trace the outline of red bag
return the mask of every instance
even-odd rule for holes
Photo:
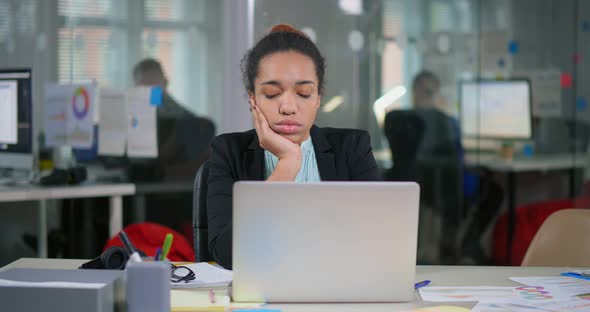
[[[516,266],[520,266],[529,246],[540,227],[550,215],[559,210],[573,208],[579,208],[574,206],[575,201],[570,199],[548,201],[529,204],[517,207],[516,212],[512,245],[511,256],[508,265]],[[505,265],[506,257],[506,253],[508,217],[507,213],[503,213],[499,218],[494,228],[493,241],[493,260],[496,265]]]
[[[130,225],[124,228],[125,232],[134,246],[146,253],[147,256],[154,256],[158,248],[162,247],[166,233],[173,233],[173,242],[167,257],[170,261],[185,262],[195,262],[195,254],[192,246],[183,235],[163,225],[146,222],[144,223],[138,223]],[[104,247],[103,251],[113,246],[119,246],[124,247],[118,235],[109,240]]]

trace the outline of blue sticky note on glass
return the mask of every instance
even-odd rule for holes
[[[532,145],[528,143],[523,145],[523,155],[527,156],[528,157],[532,157],[534,154],[534,149]]]
[[[587,102],[585,98],[583,97],[578,97],[576,101],[576,110],[579,111],[583,111],[585,110],[587,106]]]
[[[582,25],[582,31],[585,32],[590,32],[590,21],[586,20],[584,22],[583,20],[581,27]]]
[[[519,43],[517,41],[513,40],[511,40],[508,45],[508,52],[513,55],[518,53],[519,51]]]
[[[150,100],[150,104],[157,107],[162,105],[163,92],[162,88],[158,86],[155,86],[151,88]]]
[[[503,68],[505,65],[505,60],[502,58],[500,58],[497,63],[499,65],[497,66]]]

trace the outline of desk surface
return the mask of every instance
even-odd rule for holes
[[[504,159],[496,154],[492,154],[474,153],[470,152],[465,154],[465,162],[467,166],[479,166],[487,168],[494,171],[511,172],[543,171],[573,169],[576,168],[585,168],[588,155],[581,153],[550,154],[546,155],[536,155],[529,158],[521,156],[511,160]]]
[[[493,171],[508,172],[550,171],[551,170],[562,170],[576,168],[585,168],[588,157],[585,153],[568,153],[558,154],[536,155],[529,157],[519,156],[515,159],[509,160],[501,158],[498,154],[489,153],[467,152],[465,155],[465,164],[469,167],[484,167]],[[374,150],[373,153],[376,160],[384,164],[389,164],[387,167],[391,166],[391,153],[389,149],[383,149],[379,150]]]
[[[115,183],[113,184],[87,184],[72,186],[40,186],[36,185],[16,186],[0,186],[0,202],[37,200],[75,198],[105,197],[131,195],[135,194],[135,185],[128,183]]]
[[[416,281],[427,280],[432,280],[431,286],[515,286],[520,285],[509,280],[510,277],[525,276],[555,276],[568,269],[564,268],[505,267],[446,266],[417,266]],[[279,309],[285,312],[312,311],[326,312],[337,311],[365,311],[369,312],[396,311],[420,307],[441,305],[443,303],[424,303],[416,291],[414,302],[406,303],[374,304],[269,304],[264,308]],[[80,266],[85,260],[69,259],[46,259],[22,258],[0,269],[0,271],[12,268],[40,268],[63,269],[74,269]],[[473,307],[475,303],[453,303],[452,305],[467,307]]]

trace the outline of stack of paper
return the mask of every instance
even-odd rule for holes
[[[232,271],[208,264],[209,263],[202,263],[193,263],[184,265],[189,268],[195,273],[196,279],[186,283],[182,282],[178,283],[172,283],[172,288],[196,288],[227,287],[233,281],[233,275]]]
[[[448,306],[444,305],[446,306],[437,306],[422,308],[418,308],[410,310],[404,311],[402,312],[470,312],[471,310],[467,308],[454,306]]]
[[[424,301],[439,302],[464,302],[487,301],[493,301],[514,299],[518,299],[518,294],[514,287],[479,286],[451,287],[430,287],[419,288],[420,295]]]
[[[424,301],[442,302],[477,301],[477,305],[471,310],[475,312],[531,312],[544,311],[559,312],[563,311],[572,312],[590,312],[590,282],[584,280],[562,276],[548,276],[546,277],[514,277],[510,279],[525,286],[514,287],[485,287],[479,286],[451,287],[426,287],[419,290]]]

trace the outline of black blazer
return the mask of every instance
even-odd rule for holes
[[[265,167],[264,156],[264,151],[260,146],[255,130],[245,132],[224,134],[218,136],[213,140],[210,161],[210,168],[208,182],[207,207],[209,240],[208,244],[210,253],[216,262],[225,267],[231,269],[232,265],[232,188],[235,181],[248,180],[263,180]],[[366,131],[346,129],[320,128],[314,125],[310,130],[321,181],[377,181],[381,179],[370,145],[370,137]]]

